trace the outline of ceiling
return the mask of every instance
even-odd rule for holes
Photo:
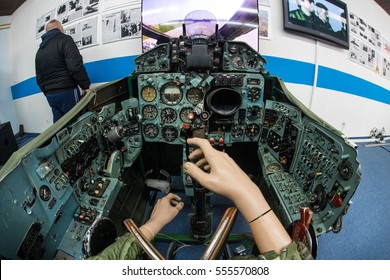
[[[373,0],[376,2],[390,15],[390,0]]]
[[[0,0],[0,16],[5,16],[12,15],[13,12],[22,4],[27,0]],[[390,16],[390,0],[373,0],[376,1]]]
[[[7,16],[12,15],[13,12],[22,4],[27,0],[0,0],[0,16]]]

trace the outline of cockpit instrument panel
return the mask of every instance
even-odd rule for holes
[[[233,41],[235,42],[229,42],[224,45],[225,49],[223,59],[223,71],[238,71],[258,73],[264,69],[263,66],[265,61],[264,58],[245,43],[243,42],[239,42]]]
[[[236,142],[255,141],[259,138],[260,128],[258,123],[261,119],[263,107],[262,95],[264,91],[264,80],[263,75],[247,73],[231,73],[227,74],[217,73],[204,74],[190,73],[171,73],[167,74],[142,74],[138,76],[139,93],[141,97],[139,101],[143,122],[143,134],[146,142],[167,142],[177,144],[184,144],[186,137],[185,130],[201,130],[214,139],[230,143]],[[145,98],[145,89],[153,88],[153,98]]]

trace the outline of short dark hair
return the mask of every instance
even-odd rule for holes
[[[314,0],[309,0],[310,3],[314,3]],[[298,6],[300,7],[301,5],[298,4],[298,0],[296,0]]]
[[[317,1],[316,6],[322,8],[326,10],[328,10],[328,8],[323,4],[318,2]]]

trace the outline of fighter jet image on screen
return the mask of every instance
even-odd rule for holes
[[[127,231],[124,221],[129,219],[137,225],[142,225],[149,217],[159,193],[179,192],[188,198],[192,211],[182,223],[188,227],[192,239],[203,244],[215,236],[214,225],[220,223],[213,214],[214,209],[210,203],[210,198],[215,195],[196,183],[182,168],[191,149],[185,142],[189,137],[207,138],[212,146],[229,154],[262,190],[284,227],[293,233],[294,225],[307,213],[308,242],[314,256],[317,245],[317,237],[323,234],[340,231],[342,219],[361,180],[361,175],[356,146],[339,131],[317,116],[294,97],[287,89],[283,81],[267,71],[265,58],[245,42],[220,39],[214,18],[207,18],[206,11],[189,14],[183,25],[183,34],[157,46],[135,58],[135,71],[128,76],[95,88],[65,116],[31,142],[14,153],[0,172],[0,207],[1,223],[0,256],[4,259],[85,259],[98,253]],[[229,228],[224,228],[222,236],[229,242]],[[237,215],[233,212],[226,215]]]

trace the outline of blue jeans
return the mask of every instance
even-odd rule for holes
[[[58,92],[54,93],[46,94],[46,97],[50,106],[52,110],[53,116],[53,124],[57,121],[64,115],[69,111],[78,103],[81,98],[81,94],[79,89],[77,88],[73,88],[75,89],[68,89],[62,92]]]

